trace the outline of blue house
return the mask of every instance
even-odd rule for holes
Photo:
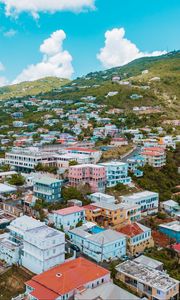
[[[164,224],[160,224],[159,227],[159,231],[167,235],[171,238],[176,240],[177,243],[180,243],[180,222],[178,221],[174,221],[169,223]]]
[[[60,180],[45,176],[39,178],[35,178],[34,183],[34,193],[37,198],[42,199],[48,202],[52,202],[57,201],[61,199],[61,194],[62,180]]]
[[[126,254],[126,236],[114,230],[109,229],[105,230],[104,228],[99,227],[95,224],[90,222],[86,222],[83,226],[68,231],[68,233],[71,240],[75,245],[79,247],[82,252],[97,261],[97,262],[106,261],[116,258],[120,258]]]

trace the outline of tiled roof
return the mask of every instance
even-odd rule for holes
[[[66,262],[51,269],[45,272],[35,276],[31,280],[26,283],[27,285],[32,287],[36,285],[35,289],[34,294],[38,295],[37,299],[45,299],[41,297],[41,293],[44,295],[45,290],[43,288],[47,289],[47,292],[51,292],[55,294],[62,295],[66,294],[69,292],[74,290],[87,283],[103,277],[109,274],[109,271],[81,257],[67,262]],[[46,299],[52,299],[47,297],[46,293]]]
[[[76,206],[73,206],[69,207],[62,209],[54,211],[53,212],[53,213],[61,215],[67,215],[72,214],[78,212],[80,212],[86,210],[82,207]]]
[[[141,227],[136,223],[131,223],[133,224],[127,225],[123,227],[119,230],[118,231],[128,236],[128,237],[132,237],[131,238],[142,233],[143,233],[143,231]]]
[[[90,149],[86,148],[76,147],[72,147],[65,149],[68,150],[80,151],[84,152],[97,152],[97,150]]]

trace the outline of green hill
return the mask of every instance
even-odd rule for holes
[[[0,100],[4,100],[12,98],[20,98],[28,96],[34,96],[39,94],[43,94],[53,90],[59,88],[63,85],[68,83],[69,81],[70,80],[53,77],[48,77],[34,81],[24,82],[18,84],[6,86],[0,88]]]
[[[138,59],[124,66],[98,72],[90,73],[83,77],[77,79],[62,87],[61,93],[50,92],[46,94],[46,98],[53,99],[70,99],[79,100],[83,97],[90,96],[96,96],[96,103],[106,104],[110,107],[115,107],[124,109],[127,111],[132,110],[133,107],[138,106],[161,106],[161,111],[165,113],[165,116],[176,118],[179,110],[180,96],[180,51],[175,51],[159,57],[146,57]],[[120,76],[122,81],[129,81],[131,84],[127,86],[112,82],[112,76]],[[106,97],[109,91],[116,91],[119,93],[112,97]],[[137,94],[142,96],[141,98],[134,100],[129,97],[133,94]],[[142,74],[143,70],[148,70],[148,74]]]
[[[175,51],[159,57],[146,57],[135,60],[124,66],[98,72],[90,73],[85,76],[76,79],[72,81],[49,77],[31,82],[26,82],[15,85],[4,87],[0,89],[0,99],[7,99],[17,97],[22,97],[36,95],[40,98],[53,99],[70,99],[80,101],[82,97],[91,96],[96,97],[96,103],[106,104],[111,108],[115,107],[125,109],[126,112],[132,111],[133,107],[138,106],[160,106],[161,111],[164,115],[164,117],[177,118],[180,100],[180,51]],[[130,85],[124,85],[112,82],[113,76],[120,76],[121,81],[129,81]],[[106,97],[109,92],[114,91],[119,92],[114,97]],[[136,94],[140,95],[139,99],[131,99],[132,94]],[[147,70],[147,72],[142,71]]]

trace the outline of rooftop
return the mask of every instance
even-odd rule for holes
[[[116,267],[116,270],[134,278],[138,281],[142,283],[147,284],[150,286],[159,290],[166,291],[175,286],[175,285],[179,282],[174,279],[170,277],[164,272],[159,271],[134,261],[126,261]]]
[[[72,206],[70,207],[69,207],[62,209],[54,211],[53,212],[54,214],[63,215],[67,215],[72,214],[86,210],[85,209],[85,208],[77,206]]]
[[[51,269],[38,275],[33,277],[30,281],[26,282],[27,285],[35,288],[36,295],[39,294],[38,298],[42,300],[42,297],[46,291],[44,290],[40,293],[40,289],[45,287],[48,293],[51,292],[55,294],[52,299],[56,299],[58,297],[55,295],[63,295],[77,288],[104,276],[110,274],[109,271],[81,257],[67,262],[66,262]],[[47,296],[49,294],[46,294],[46,298]]]
[[[27,233],[33,235],[35,239],[42,240],[43,240],[53,237],[63,235],[65,234],[61,232],[46,225],[44,225],[40,227],[33,228],[27,231]]]
[[[97,150],[90,149],[81,147],[68,147],[70,148],[66,148],[66,150],[69,150],[83,152],[89,152],[90,153],[97,152]]]
[[[151,268],[155,269],[163,265],[163,263],[157,260],[151,258],[144,255],[140,255],[140,256],[134,259],[133,261],[134,261],[141,264]]]
[[[25,215],[20,217],[19,217],[12,221],[10,225],[7,227],[10,229],[15,229],[13,228],[19,229],[23,231],[29,230],[37,227],[40,227],[45,224],[44,223],[31,217],[29,217]]]
[[[96,299],[103,300],[107,300],[111,299],[116,300],[136,300],[141,299],[132,294],[116,285],[111,282],[110,282],[97,286],[96,288],[90,289],[90,288],[81,293],[75,295],[75,299],[78,300],[91,300]]]
[[[9,185],[0,183],[0,194],[9,193],[15,192],[16,190],[16,188]]]
[[[126,196],[122,196],[122,199],[125,200],[125,199],[132,200],[139,200],[141,198],[147,197],[158,196],[158,193],[150,191],[143,191],[141,192],[140,192],[132,194]]]
[[[131,238],[135,236],[139,235],[145,231],[150,229],[138,223],[133,223],[131,224],[127,225],[118,230],[120,232],[126,235]]]
[[[36,182],[34,183],[39,183],[45,185],[50,185],[56,183],[60,183],[61,181],[57,179],[50,177],[46,176],[42,176],[40,177],[36,177],[34,181]]]
[[[178,221],[174,221],[172,222],[158,225],[161,227],[166,228],[167,228],[167,229],[175,231],[180,232],[180,222]]]

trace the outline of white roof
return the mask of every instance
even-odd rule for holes
[[[40,227],[45,224],[44,223],[31,217],[29,217],[25,215],[19,217],[12,221],[8,227],[11,230],[16,230],[21,232],[25,232],[26,231],[35,228]]]
[[[123,162],[117,161],[113,161],[109,162],[101,163],[102,166],[117,166],[115,167],[121,166],[125,166],[128,164]]]
[[[162,202],[162,205],[165,205],[173,207],[178,206],[178,203],[173,200],[169,200]]]
[[[116,285],[111,282],[109,282],[100,285],[93,289],[89,288],[83,292],[75,295],[75,300],[82,300],[86,299],[87,300],[98,299],[107,300],[111,299],[116,300],[140,300],[140,298],[132,294]]]
[[[154,269],[158,268],[158,267],[163,265],[163,263],[157,260],[151,258],[144,255],[143,255],[139,256],[140,257],[134,259],[135,262],[140,263],[146,266],[150,267]]]
[[[122,199],[125,200],[130,200],[134,201],[138,200],[142,198],[146,198],[146,197],[158,195],[158,193],[150,191],[144,191],[136,193],[130,195],[124,196],[122,196]]]
[[[180,232],[180,222],[178,221],[174,221],[169,223],[163,224],[161,224],[158,226],[169,229],[170,230]]]
[[[6,184],[4,184],[0,183],[0,194],[9,193],[17,191],[16,190],[16,188],[8,185]]]

